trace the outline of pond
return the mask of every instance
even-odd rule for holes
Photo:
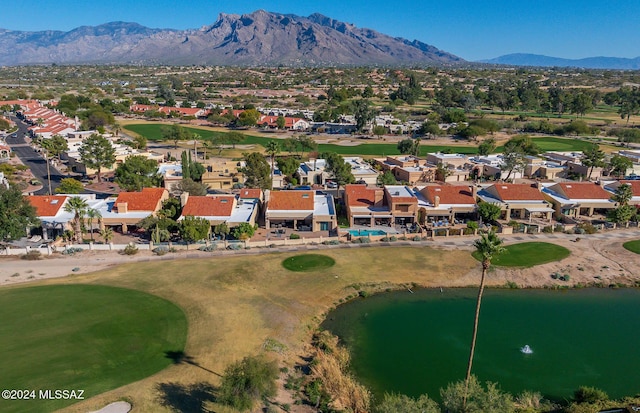
[[[601,388],[614,398],[637,394],[640,390],[640,291],[635,289],[527,290],[491,290],[485,292],[481,311],[478,338],[473,373],[482,381],[498,382],[503,390],[516,394],[524,390],[538,391],[548,398],[559,400],[571,397],[574,390],[583,385]],[[378,401],[386,391],[416,396],[425,393],[439,401],[439,389],[464,378],[466,372],[477,289],[425,289],[424,290],[391,292],[349,302],[329,313],[322,327],[339,336],[352,353],[352,370],[361,382],[370,388]],[[528,345],[532,353],[526,354],[521,349]]]

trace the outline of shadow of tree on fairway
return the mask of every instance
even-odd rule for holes
[[[188,355],[183,351],[173,351],[165,351],[165,357],[171,359],[174,364],[183,364],[183,363],[191,365],[218,376],[219,377],[223,377],[219,374],[202,366],[198,363],[195,360],[192,356]]]
[[[215,388],[208,383],[204,382],[200,382],[189,385],[184,385],[176,383],[160,383],[155,387],[159,393],[158,396],[162,405],[171,409],[174,411],[187,413],[210,412],[210,410],[206,408],[206,404],[210,402],[215,402],[216,399],[214,395]]]

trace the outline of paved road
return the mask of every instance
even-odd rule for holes
[[[47,167],[46,160],[25,141],[25,136],[28,136],[27,129],[28,125],[12,115],[12,120],[16,122],[19,130],[15,133],[17,137],[7,137],[6,142],[26,166],[30,168],[36,179],[43,183],[43,188],[34,193],[38,195],[44,195],[49,193]],[[51,179],[51,191],[55,194],[55,190],[60,184],[61,179],[65,177],[55,167],[50,167]]]

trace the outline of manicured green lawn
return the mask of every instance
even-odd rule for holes
[[[633,252],[637,254],[640,254],[640,240],[636,240],[632,241],[624,242],[623,247],[629,251]]]
[[[318,152],[333,152],[343,155],[383,156],[400,154],[396,144],[364,143],[354,146],[346,146],[331,144],[318,144]],[[578,139],[549,137],[533,138],[542,152],[549,151],[581,151],[589,147],[592,143]],[[162,141],[161,124],[132,124],[124,126],[124,129],[137,133],[152,141]],[[477,154],[477,145],[460,146],[428,145],[424,140],[420,146],[420,155],[424,156],[428,153],[450,150],[456,153],[467,154]],[[282,142],[282,140],[245,134],[246,138],[241,144],[249,144],[266,146],[268,142],[273,141]],[[213,131],[184,127],[191,132],[199,134],[205,140],[211,139],[215,136],[225,135],[225,132]],[[502,152],[503,147],[499,146],[496,151]]]
[[[555,244],[543,242],[526,242],[510,245],[505,247],[505,252],[499,255],[492,260],[492,265],[504,267],[530,267],[550,262],[562,260],[570,255],[570,251],[563,247]],[[481,260],[480,255],[475,252],[472,254],[476,259]]]
[[[304,254],[302,255],[298,255],[285,259],[282,263],[283,267],[291,271],[301,272],[312,271],[331,267],[336,264],[334,259],[325,255],[317,254]]]
[[[184,312],[173,303],[152,295],[128,289],[93,285],[59,285],[0,290],[0,353],[2,357],[2,371],[0,375],[0,389],[31,389],[36,391],[50,389],[84,390],[85,399],[146,377],[170,365],[172,361],[164,353],[168,351],[183,351],[186,342],[187,322]],[[0,412],[51,411],[73,404],[76,400],[0,400]]]

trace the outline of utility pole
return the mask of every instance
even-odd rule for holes
[[[51,183],[50,172],[50,165],[48,157],[48,154],[45,150],[45,160],[47,165],[48,183],[48,191],[49,195],[52,195]]]

